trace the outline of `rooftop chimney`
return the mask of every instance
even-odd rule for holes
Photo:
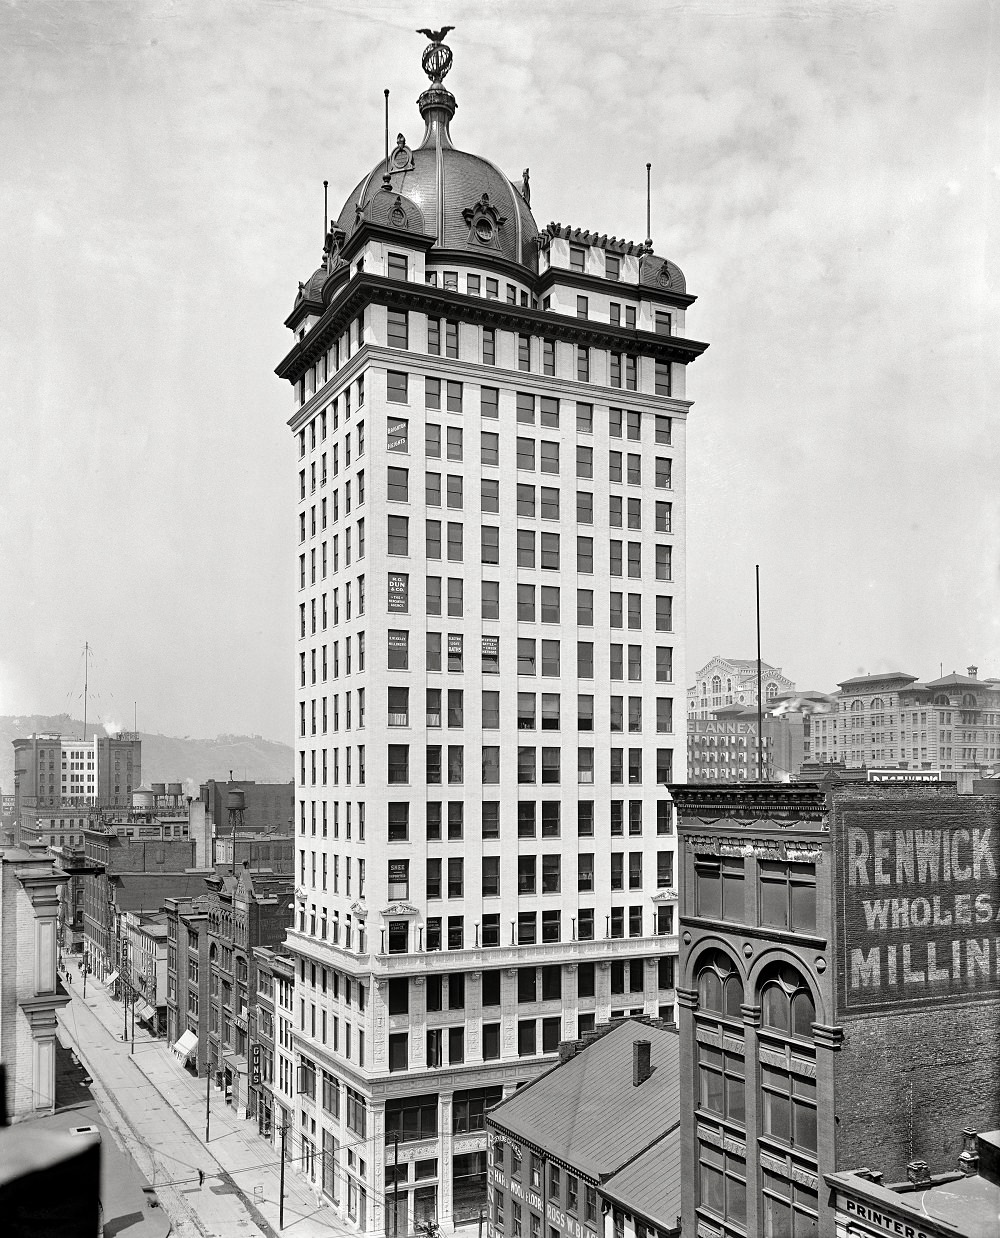
[[[963,1150],[959,1157],[959,1167],[964,1176],[974,1176],[978,1173],[979,1159],[977,1145],[977,1133],[970,1129],[963,1129],[962,1133],[963,1145]]]
[[[967,673],[969,678],[977,679],[978,667],[974,665],[967,666]]]
[[[638,1040],[633,1043],[633,1086],[638,1087],[652,1074],[651,1059],[651,1042],[647,1040]]]
[[[916,1185],[925,1185],[930,1184],[931,1178],[929,1167],[925,1160],[919,1159],[908,1163],[907,1168],[907,1177],[910,1183]]]

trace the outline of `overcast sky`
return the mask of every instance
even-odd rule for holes
[[[988,0],[882,3],[711,2],[337,4],[331,0],[0,0],[0,148],[3,152],[0,325],[0,713],[81,711],[84,641],[93,645],[91,714],[130,724],[135,700],[141,729],[199,736],[237,730],[290,741],[293,726],[295,506],[290,390],[272,372],[292,341],[282,322],[322,253],[322,179],[330,180],[331,215],[382,153],[383,86],[391,89],[391,129],[419,142],[420,26],[454,23],[455,144],[490,157],[514,177],[530,165],[534,216],[640,240],[644,234],[644,162],[652,161],[654,247],[680,264],[697,299],[686,332],[712,346],[689,370],[688,677],[713,654],[754,657],[753,564],[762,565],[763,655],[803,687],[825,689],[862,670],[901,669],[925,679],[976,662],[982,674],[1000,675],[998,261],[1000,7]]]

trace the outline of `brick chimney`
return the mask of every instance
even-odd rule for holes
[[[967,673],[969,678],[976,679],[978,671],[978,667],[974,665],[967,666]]]
[[[651,1042],[647,1040],[638,1040],[633,1043],[633,1086],[638,1087],[652,1074],[651,1059]]]
[[[926,1160],[918,1159],[907,1164],[907,1177],[910,1183],[914,1185],[923,1185],[930,1184],[931,1180],[930,1170]]]
[[[959,1157],[959,1168],[965,1176],[974,1176],[978,1173],[979,1161],[977,1142],[977,1132],[967,1128],[962,1130],[963,1150]]]

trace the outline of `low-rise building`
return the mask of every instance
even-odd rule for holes
[[[581,1041],[562,1044],[559,1064],[488,1109],[485,1116],[490,1161],[488,1238],[518,1238],[522,1235],[553,1238],[661,1238],[680,1233],[681,1195],[677,1029],[673,1026],[650,1020],[629,1019],[600,1029]]]
[[[210,901],[207,893],[191,897],[166,897],[163,903],[167,928],[167,995],[166,1010],[167,1038],[173,1050],[196,1075],[204,1075],[209,1069],[207,1033],[209,977],[209,928],[208,905]]]
[[[954,1171],[933,1175],[923,1160],[910,1162],[905,1182],[884,1185],[882,1173],[867,1168],[825,1175],[825,1182],[832,1191],[838,1238],[874,1238],[885,1235],[907,1238],[994,1238],[1000,1231],[1000,1130],[980,1134],[966,1129],[963,1133],[964,1147]]]
[[[43,844],[0,849],[0,1059],[7,1069],[7,1115],[14,1122],[55,1108],[57,1011],[71,1000],[59,980],[57,966],[59,889],[67,880]]]
[[[127,911],[122,917],[122,929],[128,943],[127,970],[124,974],[136,1006],[136,1017],[156,1035],[166,1035],[167,915],[161,911]]]

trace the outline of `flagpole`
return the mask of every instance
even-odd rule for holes
[[[758,781],[763,783],[763,744],[764,740],[762,724],[762,673],[760,627],[760,586],[759,565],[755,565],[756,591],[756,626],[757,648],[757,679],[758,697],[757,704],[758,726]]]

